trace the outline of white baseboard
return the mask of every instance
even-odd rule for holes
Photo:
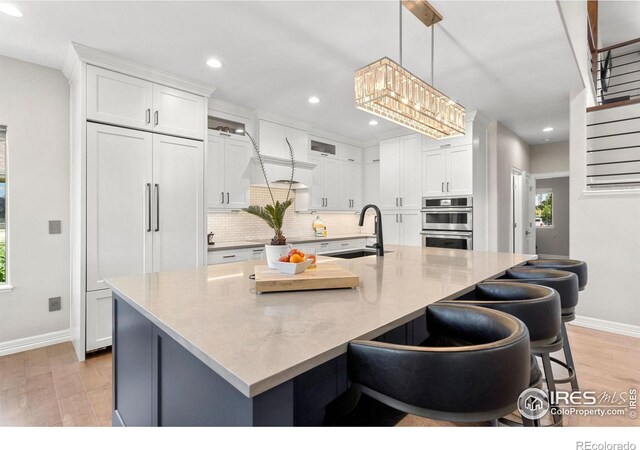
[[[71,330],[69,329],[28,337],[0,343],[0,356],[3,356],[52,345],[69,341],[71,341]]]
[[[637,338],[640,338],[640,326],[593,318],[577,315],[574,321],[571,322],[572,325],[618,334],[624,335]]]

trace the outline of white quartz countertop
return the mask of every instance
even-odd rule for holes
[[[372,256],[349,260],[319,257],[317,262],[334,261],[360,276],[360,287],[355,289],[256,294],[254,281],[249,278],[259,261],[240,262],[179,271],[155,273],[106,280],[115,292],[246,396],[251,397],[266,391],[345,352],[348,343],[353,340],[373,338],[423,314],[426,306],[439,300],[453,298],[468,290],[477,283],[500,274],[509,268],[536,257],[529,255],[387,245],[384,249],[391,252],[382,257]]]
[[[367,238],[371,237],[375,238],[375,234],[344,234],[332,235],[322,237],[318,237],[312,236],[287,238],[287,243],[292,245],[304,243],[329,241],[354,239]],[[227,250],[235,249],[260,247],[270,243],[270,239],[257,239],[255,240],[249,240],[235,241],[221,242],[208,246],[208,251]]]

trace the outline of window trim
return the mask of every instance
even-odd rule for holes
[[[9,167],[8,148],[7,125],[0,125],[0,133],[4,133],[5,153],[5,281],[0,283],[0,293],[5,292],[10,292],[14,289],[10,282],[9,259],[9,207]]]
[[[537,197],[539,194],[550,193],[552,197],[552,209],[551,213],[552,223],[551,225],[547,225],[537,226],[536,224],[536,230],[541,229],[555,229],[555,201],[553,200],[554,194],[552,188],[536,188],[536,207],[537,205]]]

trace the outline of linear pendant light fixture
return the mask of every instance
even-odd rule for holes
[[[400,53],[400,64],[396,63],[388,57],[384,57],[356,71],[354,76],[356,108],[366,111],[395,123],[436,139],[465,134],[465,108],[421,79],[402,67],[402,9],[403,5],[428,27],[432,26],[431,71],[431,81],[433,85],[433,44],[434,30],[433,25],[443,18],[427,1],[400,0]]]

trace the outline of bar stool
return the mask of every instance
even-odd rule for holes
[[[540,371],[533,355],[541,357],[548,391],[555,398],[556,387],[552,370],[550,354],[561,349],[563,345],[561,334],[561,303],[559,293],[549,287],[522,283],[501,281],[490,281],[477,284],[475,289],[454,300],[450,300],[443,303],[461,304],[489,308],[510,314],[523,321],[528,328],[530,340],[532,364],[530,382],[530,387],[538,387],[541,383]],[[562,426],[562,416],[557,413],[553,418],[554,426]],[[504,418],[503,422],[512,425],[517,424]]]
[[[552,362],[565,368],[568,372],[568,376],[564,378],[555,378],[555,384],[561,384],[570,383],[573,390],[579,390],[578,382],[570,344],[567,333],[565,323],[575,319],[575,309],[578,303],[579,279],[575,273],[562,270],[539,268],[536,266],[521,266],[507,270],[504,276],[495,281],[518,282],[546,286],[554,289],[559,293],[561,304],[562,318],[561,331],[563,344],[562,348],[565,356],[565,362],[553,357],[549,358]]]
[[[498,419],[516,410],[518,396],[529,386],[530,358],[529,332],[523,322],[510,315],[489,309],[463,305],[433,304],[426,308],[428,338],[419,346],[398,345],[372,341],[355,340],[349,344],[347,353],[350,388],[326,408],[325,425],[340,424],[340,419],[354,410],[363,393],[388,406],[406,413],[434,419],[458,422],[476,422],[489,421],[496,425]]]
[[[535,260],[531,260],[527,262],[527,266],[533,266],[538,268],[562,270],[574,273],[578,277],[579,285],[579,290],[582,291],[586,287],[588,279],[588,270],[586,262],[572,259],[537,259]]]

